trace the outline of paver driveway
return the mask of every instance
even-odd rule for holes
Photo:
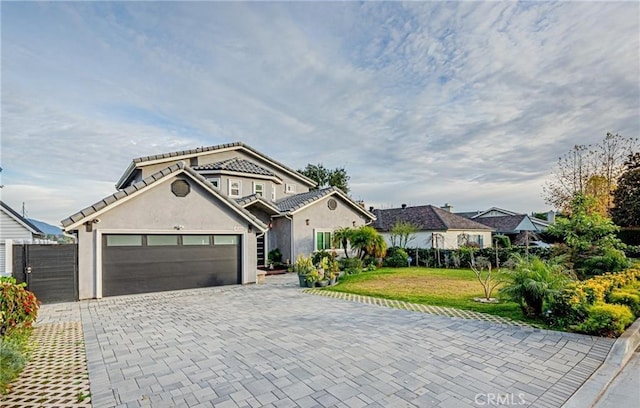
[[[601,363],[612,344],[612,340],[600,338],[437,316],[305,294],[290,285],[273,284],[294,277],[270,279],[272,284],[216,288],[120,297],[78,303],[84,328],[93,402],[94,407],[126,406],[181,407],[331,406],[346,407],[379,406],[452,407],[510,405],[544,407],[559,407]]]

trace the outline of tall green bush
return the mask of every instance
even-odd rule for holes
[[[406,267],[408,264],[408,256],[404,249],[397,247],[392,247],[387,250],[387,253],[383,261],[383,266],[388,267]]]

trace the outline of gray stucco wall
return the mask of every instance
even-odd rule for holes
[[[366,224],[368,220],[366,217],[337,195],[325,197],[318,201],[294,214],[294,247],[293,260],[301,253],[306,256],[314,252],[314,237],[316,229],[331,230],[331,231],[343,227],[353,227],[355,222],[356,227]],[[329,210],[327,202],[330,198],[334,198],[338,203],[336,210]],[[307,219],[309,220],[309,225],[305,224]]]
[[[272,223],[272,227],[268,234],[269,238],[268,246],[270,251],[278,247],[283,256],[283,262],[289,260],[292,264],[296,259],[292,257],[291,246],[291,221],[284,217],[278,217],[273,219]]]
[[[249,223],[214,197],[188,177],[176,176],[186,179],[191,186],[191,193],[184,197],[177,197],[170,191],[170,185],[177,177],[172,177],[157,184],[142,193],[127,200],[103,213],[96,216],[101,222],[93,225],[93,232],[86,232],[84,225],[78,228],[79,299],[94,298],[100,295],[97,290],[100,285],[97,281],[101,266],[101,236],[105,233],[196,233],[201,232],[231,234],[240,234],[243,238],[243,264],[242,283],[252,283],[256,281],[256,234],[247,232]],[[180,226],[180,231],[174,228]]]

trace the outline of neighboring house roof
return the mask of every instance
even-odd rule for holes
[[[253,194],[242,198],[236,199],[237,204],[245,208],[247,208],[251,206],[258,205],[269,210],[272,215],[279,214],[280,212],[279,208],[272,203],[266,200],[260,195],[256,194]]]
[[[472,219],[473,218],[481,212],[479,211],[474,211],[470,212],[457,212],[453,214],[455,214],[463,217],[466,218]]]
[[[120,189],[129,179],[137,168],[146,164],[159,163],[177,160],[182,160],[205,155],[212,152],[241,150],[254,156],[258,157],[267,162],[274,167],[286,173],[292,177],[302,182],[310,187],[314,187],[318,184],[309,178],[275,160],[240,142],[231,143],[193,149],[135,158],[130,164],[125,172],[117,183],[116,188]]]
[[[248,211],[229,198],[219,193],[211,183],[207,181],[204,177],[186,165],[181,161],[164,169],[109,196],[61,221],[65,231],[73,230],[83,223],[86,219],[95,217],[107,210],[108,208],[119,204],[126,198],[148,189],[165,178],[180,174],[184,174],[196,181],[207,191],[211,194],[220,199],[220,201],[258,228],[263,231],[267,231],[267,226]]]
[[[393,226],[399,221],[409,222],[414,225],[420,230],[444,231],[449,230],[492,230],[492,228],[469,219],[431,205],[389,209],[382,209],[374,210],[377,218],[376,228],[384,232],[390,231]]]
[[[492,228],[497,232],[502,233],[516,233],[522,231],[536,231],[538,230],[532,222],[529,216],[525,214],[518,214],[514,215],[498,216],[475,218],[476,221]]]
[[[293,214],[321,199],[328,196],[335,195],[340,197],[358,211],[371,220],[375,220],[375,215],[368,211],[339,189],[335,187],[329,187],[320,189],[294,195],[277,201],[276,204],[282,214]]]
[[[227,160],[209,164],[198,166],[194,166],[193,169],[199,172],[206,171],[222,170],[226,171],[251,174],[273,177],[277,176],[269,170],[254,163],[246,160],[235,157]]]
[[[11,218],[21,225],[26,229],[33,234],[40,235],[45,235],[42,231],[29,221],[18,213],[5,203],[0,200],[0,206],[1,210]]]
[[[492,212],[502,213],[505,216],[526,215],[525,214],[519,213],[504,209],[496,207],[492,207],[484,211],[478,211],[474,214],[468,218],[479,220],[481,218],[485,218],[496,217],[494,216],[487,216]],[[529,216],[530,221],[544,229],[548,228],[550,224],[548,221],[535,217]],[[463,213],[466,214],[472,214],[470,213]]]

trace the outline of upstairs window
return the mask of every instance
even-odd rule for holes
[[[296,192],[296,185],[294,184],[285,184],[285,193],[290,194],[295,194]]]
[[[255,194],[261,197],[264,197],[264,191],[265,185],[262,183],[255,183],[254,181],[253,190],[253,194]]]
[[[241,195],[241,181],[237,180],[229,180],[228,191],[228,195],[231,197],[240,197]]]

